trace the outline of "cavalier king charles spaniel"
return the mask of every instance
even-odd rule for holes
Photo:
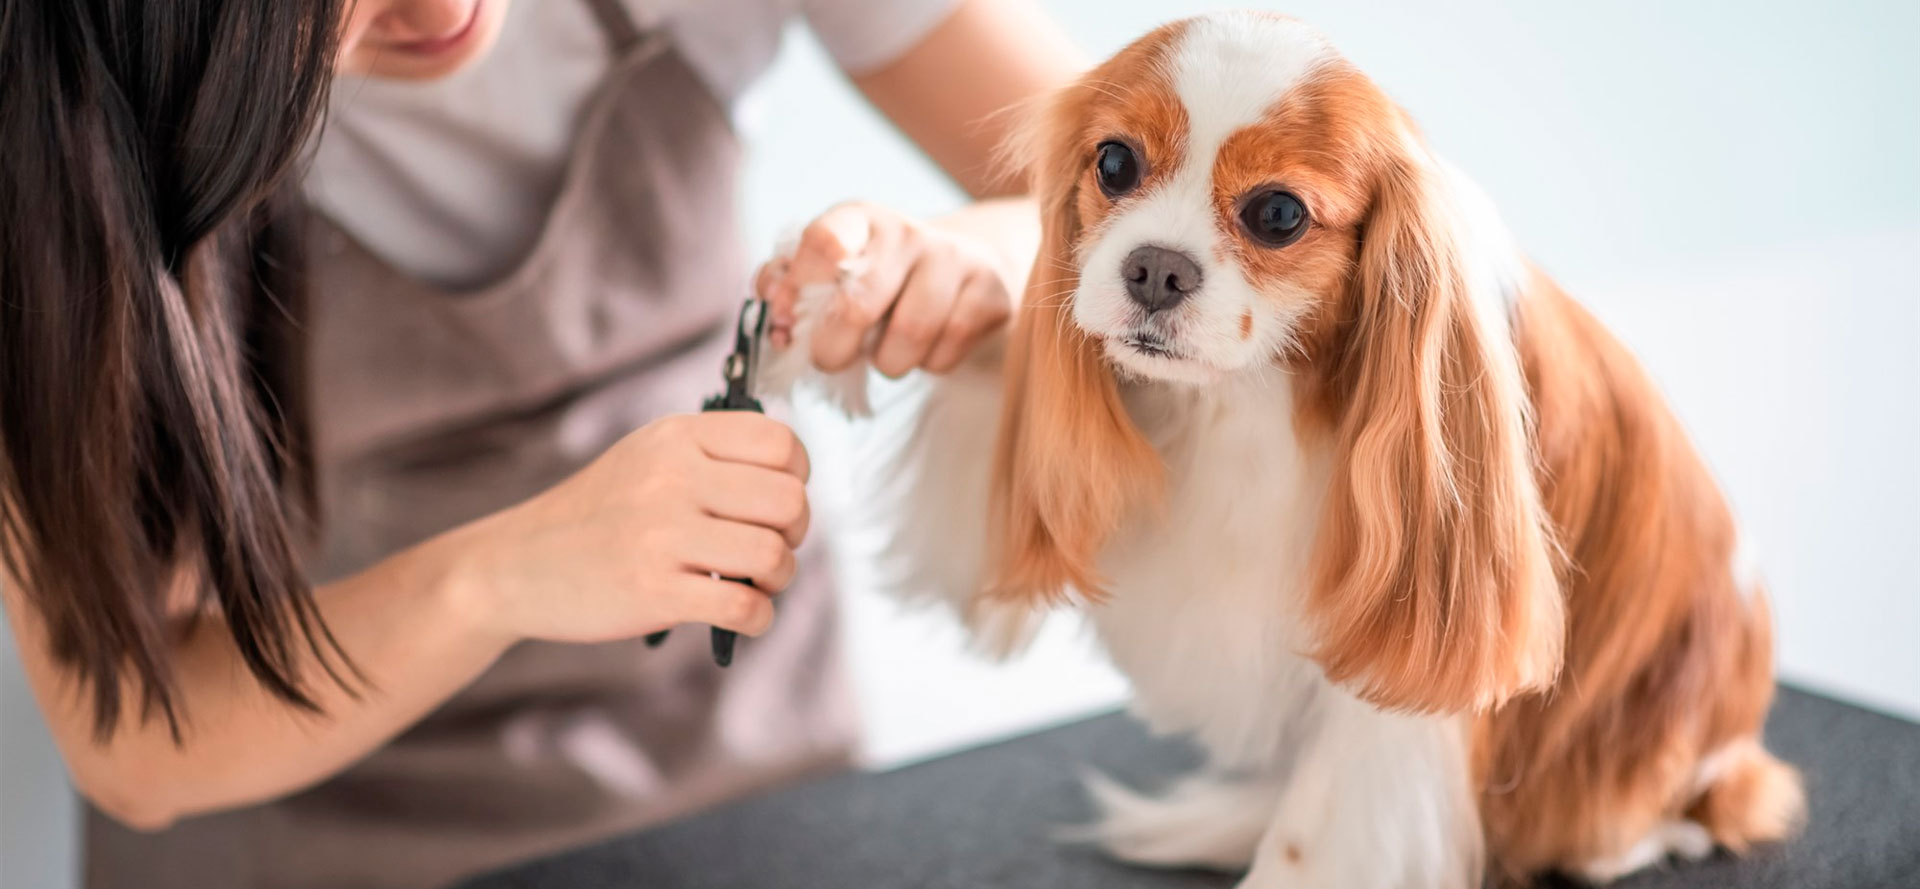
[[[1095,778],[1090,790],[1103,815],[1086,833],[1120,859],[1151,865],[1246,869],[1244,887],[1465,889],[1557,871],[1598,883],[1662,862],[1783,838],[1804,810],[1798,776],[1760,742],[1773,687],[1769,609],[1721,493],[1672,413],[1629,351],[1521,253],[1485,196],[1429,147],[1406,112],[1314,30],[1284,17],[1238,12],[1162,26],[1042,103],[1015,154],[1043,213],[1044,241],[1009,339],[932,387],[903,456],[893,546],[900,592],[949,602],[998,649],[1014,649],[1047,606],[1079,607],[1135,691],[1134,711],[1156,730],[1195,738],[1208,756],[1201,771],[1150,797]]]

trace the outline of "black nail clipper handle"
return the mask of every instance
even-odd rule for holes
[[[731,666],[737,641],[737,632],[714,626],[711,630],[711,649],[714,662],[721,667]],[[707,400],[703,405],[702,411],[731,410],[747,410],[763,413],[759,401],[743,395],[737,396],[731,392]],[[643,637],[648,647],[657,647],[665,641],[669,633],[667,629]],[[751,578],[721,578],[725,580],[752,586]],[[736,408],[733,404],[741,404]]]
[[[744,304],[736,326],[734,348],[723,367],[723,375],[726,385],[724,392],[705,400],[701,411],[748,411],[764,413],[761,403],[751,395],[767,324],[767,308],[761,300],[750,298]],[[737,633],[715,626],[711,631],[711,648],[714,662],[723,669],[732,663],[737,640]],[[669,631],[664,630],[645,636],[645,644],[655,648],[666,640]],[[726,580],[751,586],[751,578],[721,578]]]
[[[724,668],[731,664],[737,639],[736,632],[715,627],[711,629],[712,656],[717,665]],[[644,640],[648,647],[657,647],[665,641],[670,631],[664,630],[644,636]],[[750,583],[750,581],[728,578],[741,583]]]
[[[744,410],[764,413],[760,402],[745,393],[744,389],[738,390],[730,385],[727,393],[708,399],[703,405],[702,411]],[[714,663],[723,668],[731,665],[738,635],[733,631],[715,627],[711,629],[711,647]],[[721,578],[734,582],[751,586],[751,578]]]

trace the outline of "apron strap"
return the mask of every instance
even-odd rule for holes
[[[639,43],[644,35],[642,29],[638,27],[623,0],[584,0],[596,20],[614,58],[620,58]]]

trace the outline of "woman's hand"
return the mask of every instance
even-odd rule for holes
[[[870,357],[878,371],[895,378],[917,368],[943,374],[958,365],[982,338],[1006,324],[1012,309],[1009,282],[999,253],[989,244],[957,227],[923,223],[877,205],[857,202],[835,206],[803,229],[793,257],[769,262],[756,274],[756,290],[773,308],[774,344],[784,345],[802,286],[838,284],[842,291],[813,332],[810,355],[814,364],[827,372],[843,369],[859,358],[877,327],[878,336]]]
[[[463,607],[487,630],[507,637],[592,642],[631,638],[687,622],[705,623],[750,635],[763,633],[775,617],[770,597],[788,585],[796,570],[794,551],[806,533],[810,515],[805,488],[810,465],[803,447],[788,426],[754,412],[716,412],[666,417],[632,433],[575,476],[531,500],[455,532],[451,543],[465,551]],[[752,578],[751,586],[713,577]]]

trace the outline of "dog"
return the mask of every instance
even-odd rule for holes
[[[1039,105],[1017,148],[1043,216],[1043,244],[1006,345],[935,381],[900,458],[892,585],[907,596],[951,603],[993,650],[1014,651],[1048,607],[1080,607],[1135,692],[1134,711],[1157,731],[1192,736],[1208,755],[1205,767],[1151,798],[1098,778],[1089,787],[1103,815],[1085,834],[1129,863],[1246,870],[1243,887],[1459,889],[1559,872],[1599,884],[1677,856],[1685,860],[1786,838],[1804,816],[1799,776],[1761,745],[1773,687],[1770,612],[1722,495],[1673,414],[1628,350],[1521,253],[1486,196],[1431,150],[1407,114],[1315,30],[1283,16],[1224,12],[1156,29]]]

